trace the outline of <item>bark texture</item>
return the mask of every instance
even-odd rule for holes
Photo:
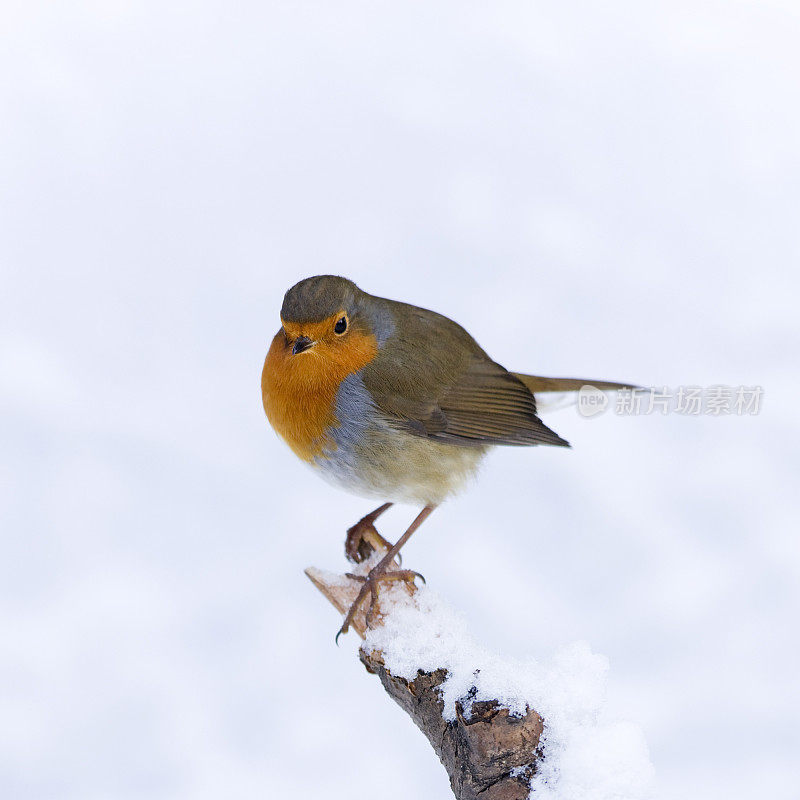
[[[409,715],[428,739],[448,773],[453,793],[458,800],[527,800],[529,793],[529,782],[535,770],[544,720],[531,708],[524,717],[514,717],[496,702],[476,702],[471,704],[469,714],[465,714],[463,705],[457,702],[455,722],[446,722],[442,716],[443,704],[437,688],[446,679],[447,673],[441,669],[431,673],[421,673],[412,682],[393,676],[384,666],[379,654],[364,652],[363,647],[359,656],[369,672],[378,675],[385,690]]]

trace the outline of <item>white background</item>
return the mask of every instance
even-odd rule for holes
[[[571,408],[546,419],[574,448],[495,451],[471,489],[436,512],[407,548],[405,560],[466,615],[477,637],[510,655],[547,657],[560,645],[583,638],[611,660],[609,705],[646,731],[661,798],[797,798],[800,747],[797,355],[800,15],[797,2],[535,3],[26,2],[3,3],[0,48],[0,793],[3,798],[93,798],[348,797],[373,791],[385,799],[450,796],[444,772],[424,739],[356,661],[354,636],[334,648],[337,619],[301,573],[308,564],[341,569],[343,530],[373,505],[327,486],[293,457],[264,422],[258,378],[285,289],[305,275],[343,273],[369,291],[433,308],[461,321],[498,362],[520,371],[628,380],[650,385],[763,385],[763,412],[753,417],[615,416],[584,420]],[[395,538],[416,511],[408,506],[390,511],[382,530]]]

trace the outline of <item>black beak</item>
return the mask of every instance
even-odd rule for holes
[[[314,343],[310,338],[303,336],[299,336],[295,341],[292,350],[292,354],[296,355],[305,351],[309,349]]]

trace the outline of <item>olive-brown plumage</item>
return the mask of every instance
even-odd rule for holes
[[[576,379],[546,378],[510,372],[490,358],[464,328],[441,314],[401,302],[368,295],[349,280],[335,276],[317,276],[300,281],[286,293],[281,310],[281,327],[271,343],[262,374],[262,400],[269,422],[300,458],[315,467],[323,477],[357,493],[422,504],[424,509],[373,577],[377,579],[408,537],[435,506],[463,485],[491,446],[569,445],[538,418],[535,392],[574,391],[587,384],[606,389],[628,388],[628,384]],[[348,536],[348,552],[357,553],[357,539],[367,529],[375,530],[370,514]]]

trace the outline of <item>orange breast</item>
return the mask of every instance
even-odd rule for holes
[[[261,383],[263,405],[270,424],[300,458],[309,462],[326,448],[336,447],[328,433],[329,427],[339,425],[335,413],[335,400],[340,384],[348,375],[358,371],[372,360],[377,353],[377,343],[374,336],[353,328],[342,339],[335,339],[327,335],[336,320],[326,321],[307,326],[299,326],[291,331],[293,335],[306,335],[318,342],[311,349],[293,356],[282,327],[273,339],[264,364]]]

